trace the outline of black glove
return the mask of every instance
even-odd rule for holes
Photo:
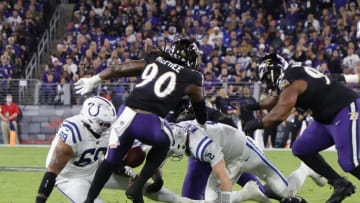
[[[244,127],[244,132],[248,135],[252,135],[253,132],[257,129],[261,129],[263,128],[262,119],[253,119],[255,120],[251,120],[246,123]]]
[[[160,190],[162,187],[164,183],[162,178],[159,178],[157,179],[151,184],[146,188],[146,193],[150,193],[148,194],[154,193],[160,191]]]
[[[258,103],[253,103],[244,105],[242,109],[246,111],[251,111],[260,110],[261,108],[259,103],[257,102]]]

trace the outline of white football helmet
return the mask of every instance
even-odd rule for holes
[[[183,127],[174,123],[172,123],[170,124],[174,139],[174,144],[170,146],[169,152],[168,154],[171,158],[173,160],[181,160],[181,159],[185,153],[187,146],[186,139],[187,141],[187,134],[188,136],[186,129]]]
[[[104,135],[104,133],[108,132],[112,124],[116,119],[116,112],[115,108],[111,102],[105,98],[103,97],[96,96],[92,96],[84,101],[80,114],[82,115],[82,122],[83,122],[88,125],[91,130],[95,133],[99,135]]]

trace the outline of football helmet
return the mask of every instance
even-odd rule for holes
[[[112,124],[116,119],[116,112],[115,108],[111,102],[105,98],[103,97],[96,96],[92,96],[84,101],[80,114],[82,115],[82,122],[86,124],[90,130],[99,135],[102,135],[109,130]]]
[[[174,139],[174,144],[170,146],[169,152],[168,154],[171,158],[173,160],[181,160],[183,156],[185,153],[187,147],[186,145],[187,135],[187,131],[181,126],[174,123],[172,123],[170,124]]]
[[[198,69],[200,65],[201,59],[201,55],[198,46],[193,42],[187,39],[180,39],[176,41],[168,48],[164,51],[166,52],[179,63],[188,67],[192,69]]]
[[[267,55],[262,58],[259,67],[258,65],[258,70],[259,78],[262,82],[266,84],[267,88],[270,89],[274,90],[276,88],[278,80],[283,74],[284,70],[285,71],[289,64],[288,63],[284,58],[277,54],[272,53]]]

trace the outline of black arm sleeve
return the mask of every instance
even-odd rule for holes
[[[46,200],[52,191],[54,187],[56,180],[57,175],[55,173],[51,172],[46,172],[44,175],[38,190],[38,193],[36,197],[36,203],[45,203],[46,201]]]
[[[192,104],[194,111],[196,119],[198,123],[203,124],[206,122],[207,118],[207,112],[206,107],[205,100],[203,100],[197,103],[192,103]]]

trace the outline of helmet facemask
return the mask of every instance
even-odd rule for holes
[[[277,86],[279,78],[280,78],[286,68],[287,68],[288,64],[285,59],[278,55],[274,54],[266,55],[258,67],[259,77],[261,81],[262,82],[266,84],[266,88],[268,89],[275,90]]]
[[[195,43],[190,41],[186,39],[182,39],[175,41],[166,51],[170,56],[176,60],[182,65],[184,65],[192,69],[198,69],[200,65],[201,61],[201,55],[198,47]]]

